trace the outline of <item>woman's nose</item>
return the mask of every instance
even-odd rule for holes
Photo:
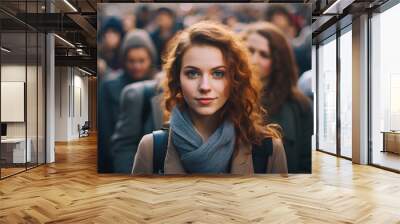
[[[258,64],[259,56],[257,52],[253,52],[255,53],[252,53],[251,58],[253,64]]]
[[[210,84],[209,76],[208,74],[205,74],[201,77],[200,82],[199,89],[204,92],[205,91],[209,91],[211,89]]]

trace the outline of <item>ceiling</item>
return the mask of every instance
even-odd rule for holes
[[[33,31],[48,32],[54,32],[77,47],[73,48],[59,38],[56,38],[56,64],[61,65],[74,65],[84,67],[95,72],[96,70],[96,39],[97,17],[97,3],[124,2],[152,2],[150,1],[92,0],[47,0],[47,6],[45,0],[0,0],[0,19],[2,32],[9,32],[15,35],[9,34],[3,38],[10,38],[15,42],[14,45],[24,46],[25,39],[17,37],[16,33],[25,32],[26,28]],[[308,3],[312,5],[312,23],[313,37],[318,36],[340,19],[348,15],[355,15],[360,12],[378,7],[388,0],[291,0],[287,1],[277,0],[254,0],[249,2],[282,3]],[[199,2],[215,2],[217,1],[204,0]],[[75,50],[82,49],[80,54]],[[156,2],[169,2],[160,0]],[[31,51],[28,46],[28,54]]]

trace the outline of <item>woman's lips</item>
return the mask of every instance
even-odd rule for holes
[[[209,105],[211,103],[213,103],[211,102],[217,98],[197,98],[196,100],[202,105]]]

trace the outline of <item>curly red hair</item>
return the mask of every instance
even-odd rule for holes
[[[281,134],[279,130],[279,126],[271,124],[267,125],[264,119],[266,111],[261,106],[260,101],[261,83],[254,71],[250,59],[250,55],[246,47],[240,39],[236,37],[234,33],[225,26],[221,24],[209,21],[204,21],[192,25],[176,35],[170,42],[164,58],[164,63],[163,67],[166,74],[166,78],[163,84],[165,113],[165,118],[168,119],[172,109],[176,106],[181,107],[186,105],[180,87],[180,76],[182,60],[184,53],[192,46],[206,45],[216,47],[223,53],[224,59],[228,69],[227,73],[229,82],[230,95],[226,103],[220,110],[221,119],[228,119],[233,122],[238,139],[245,143],[256,144],[260,144],[263,139],[268,137],[277,138],[281,138]]]

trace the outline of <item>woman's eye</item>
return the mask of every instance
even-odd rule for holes
[[[250,47],[249,50],[251,54],[254,54],[255,53],[255,49]]]
[[[199,74],[197,71],[193,70],[190,70],[186,72],[186,75],[190,78],[195,78],[200,75]]]
[[[213,76],[217,78],[223,78],[225,73],[223,72],[225,71],[220,71],[218,70],[213,72]]]
[[[261,51],[260,54],[260,56],[266,59],[269,59],[271,57],[270,54],[264,51]]]

